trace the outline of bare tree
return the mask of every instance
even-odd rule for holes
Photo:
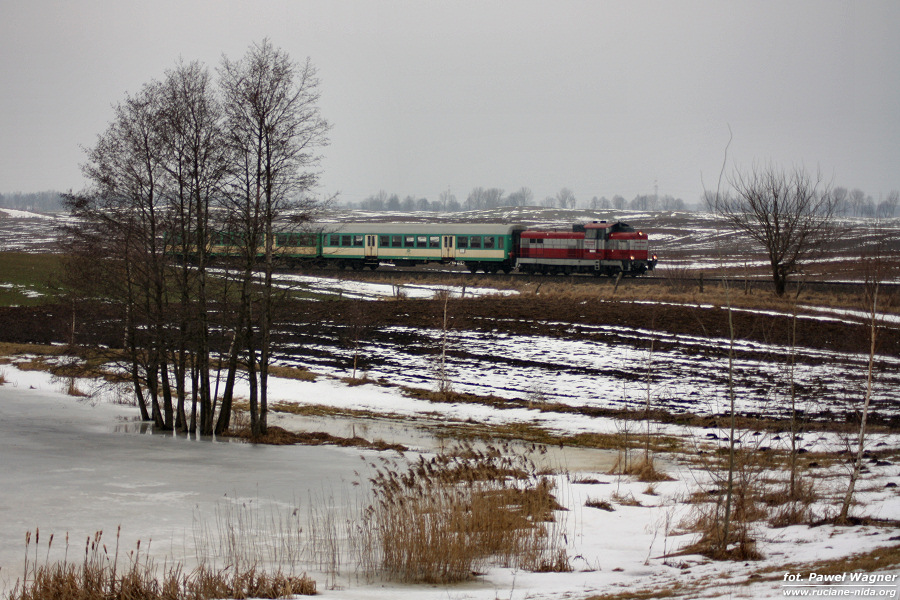
[[[875,362],[879,329],[883,327],[881,311],[888,307],[878,304],[886,301],[879,297],[881,282],[893,280],[899,267],[895,255],[888,250],[887,235],[882,235],[874,249],[862,258],[862,262],[865,266],[865,277],[864,298],[869,328],[869,343],[865,390],[860,419],[860,425],[856,447],[850,469],[850,476],[840,512],[836,520],[840,522],[847,522],[857,482],[862,471],[862,464],[866,445],[867,425],[874,384]]]
[[[221,70],[227,137],[233,160],[232,180],[227,197],[235,218],[232,222],[238,233],[243,262],[238,330],[229,365],[229,380],[233,382],[238,352],[245,352],[250,386],[251,433],[255,436],[266,434],[267,427],[267,387],[271,332],[275,299],[273,281],[275,227],[280,218],[290,215],[294,223],[310,220],[314,205],[309,192],[317,185],[318,174],[314,169],[319,162],[318,149],[327,144],[330,125],[321,117],[318,105],[320,92],[317,72],[308,59],[303,65],[293,62],[287,54],[265,41],[250,48],[244,58],[234,63],[224,58]],[[252,301],[254,269],[261,248],[264,267],[258,319],[254,318]],[[217,431],[224,430],[229,420],[224,400]],[[231,388],[226,388],[226,398],[229,403]]]
[[[442,210],[449,212],[457,211],[459,208],[459,204],[455,195],[449,190],[440,193],[439,202]]]
[[[160,127],[161,85],[154,81],[115,107],[115,119],[88,152],[88,162],[81,168],[94,188],[72,205],[78,215],[85,218],[85,227],[101,236],[85,236],[98,244],[91,250],[119,267],[109,272],[116,283],[106,288],[125,311],[126,343],[130,351],[135,391],[141,403],[142,385],[146,385],[150,398],[150,416],[158,428],[172,430],[174,413],[169,376],[168,350],[170,339],[167,324],[169,309],[169,290],[167,284],[167,261],[163,236],[169,222],[163,194],[166,177],[163,165],[162,137]]]
[[[576,198],[574,193],[571,189],[564,187],[557,192],[556,197],[557,203],[560,208],[575,208],[576,204]]]
[[[207,69],[198,62],[180,65],[167,73],[161,88],[162,107],[160,121],[164,145],[164,167],[169,177],[167,196],[172,216],[170,243],[183,259],[177,277],[180,299],[179,341],[174,358],[178,404],[176,411],[176,428],[194,432],[198,425],[198,404],[200,433],[208,435],[213,433],[213,402],[210,385],[210,320],[207,286],[209,259],[208,242],[212,234],[211,207],[216,201],[224,177],[227,158],[221,125],[221,110]],[[192,409],[189,423],[185,415],[186,375],[190,367],[192,384]]]
[[[762,247],[769,261],[776,295],[784,295],[789,275],[798,271],[803,264],[821,255],[832,232],[832,219],[835,207],[834,198],[819,177],[814,180],[804,169],[797,169],[788,173],[773,166],[765,168],[754,168],[749,174],[736,170],[729,181],[733,190],[731,194],[706,195],[711,206],[736,232],[745,236]]]
[[[526,187],[523,187],[518,190],[509,194],[507,198],[507,203],[511,206],[529,206],[533,204],[534,199],[534,195],[531,189]]]
[[[136,397],[143,410],[145,387],[149,395],[150,411],[141,413],[160,429],[196,429],[196,399],[201,399],[201,420],[211,424],[212,405],[208,380],[209,348],[205,285],[209,206],[216,193],[224,164],[217,107],[206,70],[195,63],[168,72],[163,82],[151,82],[116,107],[114,120],[90,150],[83,170],[92,187],[84,194],[69,198],[69,207],[80,219],[70,232],[80,254],[94,261],[93,270],[104,272],[103,285],[94,289],[113,306],[121,307],[125,329],[124,341]],[[192,373],[194,406],[190,425],[185,412],[187,365]],[[178,268],[171,259],[176,255],[184,259]],[[212,433],[212,428],[201,424],[201,433]],[[178,405],[173,407],[172,381]],[[193,265],[186,264],[189,256],[195,260]]]

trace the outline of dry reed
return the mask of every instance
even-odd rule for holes
[[[571,569],[564,547],[562,526],[554,520],[561,508],[552,493],[554,482],[537,473],[533,463],[523,455],[490,447],[481,451],[467,445],[430,458],[421,457],[404,471],[392,463],[383,463],[372,479],[375,497],[365,514],[365,527],[374,533],[369,545],[378,552],[380,560],[373,561],[387,577],[405,582],[450,583],[470,579],[491,563],[534,571],[567,571]]]
[[[316,583],[304,574],[299,576],[284,575],[280,570],[270,573],[259,571],[255,567],[214,570],[202,566],[186,574],[181,563],[168,564],[161,567],[150,558],[146,548],[142,556],[140,540],[134,550],[121,556],[119,546],[119,531],[111,554],[102,538],[103,532],[99,531],[86,540],[83,558],[80,562],[70,562],[68,534],[65,541],[65,559],[53,563],[49,559],[54,536],[50,536],[43,559],[39,554],[40,532],[35,530],[33,555],[31,550],[32,536],[30,530],[26,535],[25,561],[22,575],[7,596],[7,600],[210,600],[216,598],[279,598],[295,594],[312,595],[316,593]]]

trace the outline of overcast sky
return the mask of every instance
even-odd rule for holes
[[[83,146],[91,146],[112,118],[111,106],[172,67],[180,57],[218,67],[222,56],[239,59],[251,44],[267,37],[299,62],[309,57],[320,72],[323,114],[333,125],[330,146],[324,150],[322,190],[354,202],[379,191],[434,199],[449,188],[462,201],[473,187],[531,188],[538,201],[567,185],[582,203],[596,195],[670,194],[694,203],[705,186],[714,186],[732,127],[729,169],[769,162],[821,172],[836,185],[861,188],[875,198],[900,187],[900,3],[896,1],[583,1],[319,1],[155,0],[149,3],[114,0],[0,0],[0,192],[82,189]]]

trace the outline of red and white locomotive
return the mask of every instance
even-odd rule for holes
[[[657,260],[656,255],[650,255],[648,235],[625,223],[619,222],[595,221],[584,225],[578,224],[573,225],[571,231],[552,231],[526,230],[521,233],[518,258],[518,264],[520,272],[552,274],[590,273],[597,275],[615,276],[619,274],[637,276],[655,268]]]

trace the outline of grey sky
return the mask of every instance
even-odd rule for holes
[[[174,65],[179,57],[217,67],[223,54],[236,60],[254,42],[267,37],[298,61],[310,56],[322,79],[322,112],[334,126],[323,164],[323,190],[355,202],[379,190],[432,198],[449,189],[462,200],[473,187],[532,188],[538,201],[568,185],[582,202],[595,195],[654,193],[671,194],[693,203],[717,177],[731,125],[731,163],[747,167],[755,161],[818,169],[837,185],[862,188],[874,197],[900,187],[900,3],[895,0],[838,2],[756,1],[562,2],[558,1],[464,2],[161,0],[140,3],[117,0],[48,1],[0,0],[0,192],[81,189],[82,146],[90,146],[112,117],[111,105]]]

